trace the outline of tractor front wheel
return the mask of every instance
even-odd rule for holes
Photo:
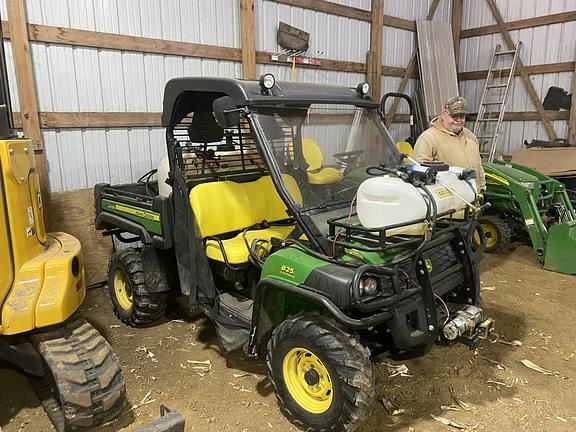
[[[141,252],[135,249],[129,248],[115,253],[110,262],[108,272],[108,287],[115,314],[124,323],[134,327],[141,327],[152,323],[164,315],[168,302],[168,292],[151,293],[146,281],[146,271],[151,271],[143,266]]]
[[[332,320],[321,315],[299,314],[287,319],[275,328],[268,344],[267,360],[268,376],[274,387],[281,410],[288,419],[296,425],[309,432],[331,431],[335,432],[355,430],[369,415],[373,405],[375,388],[369,350],[361,345],[356,338],[342,329]]]
[[[503,218],[493,215],[486,215],[479,218],[478,222],[484,232],[486,240],[486,247],[485,251],[488,253],[497,253],[508,247],[511,241],[511,230],[509,225]]]

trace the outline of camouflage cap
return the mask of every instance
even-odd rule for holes
[[[445,104],[444,109],[451,115],[466,114],[467,112],[466,104],[466,100],[462,97],[457,96],[455,97],[450,97]]]

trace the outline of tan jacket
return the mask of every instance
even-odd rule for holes
[[[474,169],[476,173],[476,181],[479,192],[486,190],[485,176],[479,151],[479,144],[477,138],[469,129],[465,128],[458,134],[451,132],[444,128],[439,116],[432,121],[431,127],[424,131],[416,141],[415,150],[415,159],[420,162],[433,161],[441,161],[447,163],[448,165]]]

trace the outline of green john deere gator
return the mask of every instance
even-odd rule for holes
[[[375,398],[375,382],[370,355],[379,352],[406,357],[426,354],[436,341],[462,341],[473,347],[492,330],[492,320],[484,318],[480,305],[478,263],[484,248],[472,240],[481,230],[473,217],[477,208],[474,173],[445,167],[406,167],[383,122],[378,103],[369,99],[366,83],[355,89],[323,85],[276,81],[272,75],[264,75],[259,82],[219,78],[180,78],[169,81],[165,89],[162,123],[166,130],[168,158],[160,163],[156,183],[149,174],[139,183],[122,185],[99,184],[95,188],[96,227],[124,242],[135,243],[113,254],[108,271],[109,290],[116,315],[130,326],[148,325],[163,316],[169,296],[184,295],[190,308],[199,308],[212,320],[223,353],[241,349],[250,357],[264,357],[282,412],[295,424],[309,431],[354,431],[370,414]]]
[[[515,237],[528,236],[538,260],[546,269],[567,274],[576,274],[576,261],[574,257],[576,250],[576,214],[571,203],[564,184],[533,169],[509,162],[496,161],[483,164],[486,176],[487,188],[485,197],[492,205],[479,220],[485,232],[487,252],[499,252],[509,245],[511,239]]]

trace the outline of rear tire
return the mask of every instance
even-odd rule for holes
[[[320,315],[299,314],[285,320],[273,332],[268,344],[268,351],[266,360],[269,378],[274,387],[281,411],[293,423],[308,432],[342,431],[353,432],[370,414],[373,406],[375,389],[372,366],[368,349],[362,346],[357,339],[336,325],[334,321]]]
[[[134,327],[143,327],[156,321],[164,315],[168,302],[168,292],[151,293],[146,280],[146,271],[143,266],[141,253],[133,248],[129,248],[118,252],[113,255],[108,268],[108,287],[115,315],[124,323]],[[154,281],[158,284],[163,281]]]
[[[80,320],[34,336],[33,340],[46,365],[46,375],[40,379],[35,379],[35,386],[44,407],[55,428],[59,432],[95,427],[113,419],[120,414],[126,403],[125,383],[120,366],[109,344],[99,332],[86,321]]]
[[[486,245],[485,252],[490,253],[497,253],[507,248],[510,244],[512,235],[510,227],[506,221],[499,216],[491,215],[486,215],[479,218],[478,222],[483,230],[486,238]]]

